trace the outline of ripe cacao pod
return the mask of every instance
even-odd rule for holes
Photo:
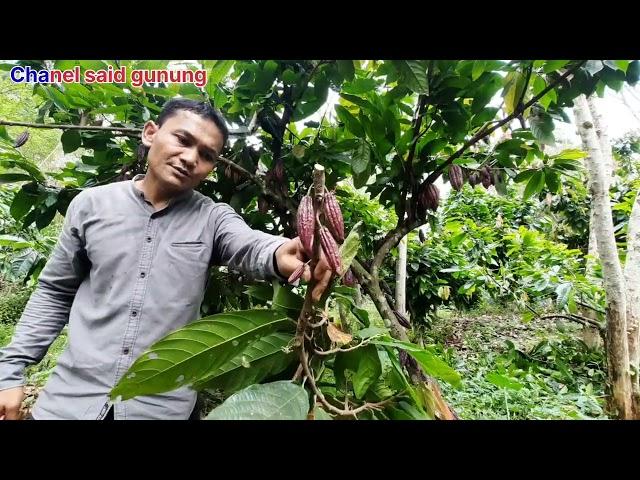
[[[297,267],[288,279],[288,283],[292,284],[299,280],[303,275],[305,270],[305,263],[302,263],[301,265]]]
[[[485,167],[481,172],[481,182],[484,188],[487,189],[492,185],[492,177],[491,170],[489,167]]]
[[[25,144],[29,138],[30,135],[28,131],[25,130],[15,141],[14,146],[16,148],[18,148]]]
[[[333,272],[337,272],[340,270],[341,262],[338,247],[333,237],[329,231],[326,227],[322,226],[319,233],[321,245],[327,259],[328,264]]]
[[[313,205],[313,201],[311,197],[307,195],[302,198],[299,205],[297,213],[297,232],[305,251],[310,258],[313,253],[313,243],[315,224],[315,215]]]
[[[328,192],[324,198],[323,209],[328,228],[338,242],[342,243],[344,240],[344,221],[340,207],[335,196],[332,192]]]
[[[452,188],[458,191],[461,189],[464,183],[463,177],[463,173],[461,167],[457,165],[451,165],[449,171],[449,178]]]
[[[393,311],[399,323],[405,328],[411,328],[411,325],[408,318],[406,316],[395,310]]]
[[[439,205],[439,191],[437,187],[432,183],[423,183],[419,197],[419,202],[422,207],[427,210],[431,210],[436,211]]]

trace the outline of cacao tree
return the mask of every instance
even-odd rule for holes
[[[401,415],[454,417],[441,398],[434,376],[455,381],[455,375],[431,352],[410,343],[411,328],[398,316],[384,274],[392,269],[390,253],[407,234],[433,221],[441,202],[438,184],[443,176],[457,192],[464,182],[503,192],[510,181],[524,183],[525,200],[546,188],[554,194],[560,191],[563,177],[580,168],[582,152],[568,151],[549,156],[543,148],[553,142],[554,121],[568,121],[563,109],[572,106],[575,98],[637,81],[638,61],[528,60],[505,61],[463,60],[368,61],[324,60],[284,61],[203,61],[198,64],[209,71],[207,87],[200,89],[190,84],[156,84],[137,87],[130,84],[34,84],[33,94],[41,99],[37,120],[26,127],[63,129],[61,141],[65,153],[77,152],[79,160],[53,172],[43,172],[6,139],[4,127],[17,124],[0,118],[0,164],[19,186],[12,202],[11,214],[25,226],[47,227],[57,212],[64,214],[71,199],[82,189],[128,178],[144,171],[144,151],[137,142],[143,123],[158,114],[166,101],[176,95],[209,101],[225,114],[231,126],[233,140],[212,177],[203,182],[199,191],[215,200],[229,203],[255,228],[289,236],[296,235],[298,205],[313,185],[312,164],[324,166],[326,188],[340,196],[348,182],[395,215],[395,224],[362,239],[349,267],[381,316],[385,332],[367,331],[357,352],[336,352],[345,356],[333,369],[356,371],[351,383],[355,398],[363,400],[384,373],[396,372],[386,385],[396,386],[391,395],[372,397],[372,404],[405,393],[412,399]],[[255,360],[270,358],[268,345],[256,345],[270,335],[281,335],[267,342],[273,348],[286,340],[280,327],[292,323],[274,312],[273,306],[300,312],[288,287],[253,285],[242,292],[237,274],[221,270],[213,272],[209,299],[226,283],[234,302],[215,301],[203,304],[203,313],[210,316],[235,314],[221,311],[231,303],[245,313],[257,298],[267,303],[272,314],[237,313],[247,342],[216,344],[192,354],[191,370],[176,374],[170,385],[191,383],[218,367],[233,371],[228,362],[244,363],[239,350],[254,348]],[[167,61],[78,61],[53,61],[55,68],[99,69],[108,67],[165,68]],[[353,291],[343,285],[333,290],[366,329],[366,317],[352,301]],[[345,208],[345,232],[352,232],[358,217]],[[217,331],[221,322],[202,319],[201,327]],[[324,246],[341,235],[321,233]],[[44,69],[45,62],[16,62]],[[279,395],[299,395],[287,385]],[[330,93],[339,97],[335,106],[327,103]],[[253,384],[267,377],[248,375]],[[156,381],[165,388],[168,376]],[[380,368],[377,359],[393,368]],[[342,382],[342,373],[332,380]]]

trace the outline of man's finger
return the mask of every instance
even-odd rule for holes
[[[330,281],[333,272],[330,270],[326,270],[322,278],[318,283],[313,290],[312,295],[312,299],[315,303],[318,301],[327,287]]]
[[[5,419],[8,420],[19,420],[20,416],[20,408],[21,407],[18,406],[14,407],[7,407],[6,410],[6,414]]]
[[[302,276],[302,278],[305,283],[308,283],[311,279],[311,270],[308,264],[306,264],[304,268],[303,278]]]

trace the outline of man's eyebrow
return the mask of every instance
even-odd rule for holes
[[[180,128],[174,131],[176,132],[174,133],[178,133],[183,135],[187,137],[187,139],[193,142],[197,140],[195,136],[193,134],[186,130]],[[219,155],[215,148],[214,148],[204,145],[204,148],[206,152],[216,157]]]

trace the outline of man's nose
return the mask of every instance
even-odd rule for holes
[[[185,166],[191,169],[197,164],[198,154],[197,148],[193,147],[186,150],[180,157],[181,161],[185,164]]]

